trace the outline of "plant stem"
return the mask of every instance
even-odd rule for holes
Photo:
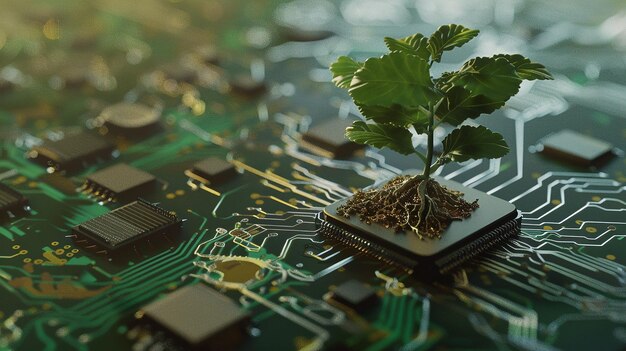
[[[430,176],[433,157],[434,143],[434,118],[435,110],[432,104],[429,104],[429,111],[428,115],[429,121],[427,132],[427,138],[428,136],[427,145],[427,150],[426,161],[424,166],[424,170],[422,174],[422,178],[429,178]]]

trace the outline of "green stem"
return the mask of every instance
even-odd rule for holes
[[[445,157],[441,156],[440,156],[434,164],[430,167],[431,173],[434,172],[441,166],[445,163],[446,159]]]
[[[427,150],[425,166],[422,175],[425,178],[429,178],[431,173],[431,167],[433,158],[434,144],[434,121],[435,109],[433,105],[429,103],[428,120],[428,124],[427,135],[428,139],[427,144]]]

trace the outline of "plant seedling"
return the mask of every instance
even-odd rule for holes
[[[445,187],[432,178],[433,172],[446,163],[486,158],[500,158],[508,153],[509,147],[501,135],[483,126],[461,125],[468,119],[474,119],[483,114],[489,114],[504,106],[505,102],[517,93],[523,80],[547,80],[553,78],[544,66],[518,54],[499,54],[489,57],[475,57],[465,62],[458,70],[444,73],[437,77],[431,75],[430,70],[433,65],[440,62],[443,54],[472,40],[480,32],[460,25],[452,24],[439,27],[429,38],[419,33],[401,39],[385,38],[385,43],[390,52],[382,56],[359,62],[347,56],[340,56],[330,67],[335,85],[348,91],[366,121],[356,121],[346,129],[346,137],[354,142],[380,148],[388,148],[404,155],[415,154],[424,162],[423,172],[419,175],[395,177],[379,188],[357,192],[337,212],[346,218],[356,214],[365,223],[376,223],[399,231],[412,231],[421,238],[439,238],[453,220],[462,220],[469,217],[480,204],[464,201],[462,193]],[[455,127],[442,141],[443,151],[438,155],[434,154],[434,129],[443,123]],[[412,142],[413,133],[427,135],[426,154],[416,150]]]

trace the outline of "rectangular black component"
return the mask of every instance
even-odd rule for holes
[[[73,228],[73,233],[77,235],[85,237],[110,250],[115,250],[146,237],[161,233],[164,234],[174,230],[179,230],[181,225],[181,220],[174,215],[154,205],[142,200],[138,200],[100,216],[87,221]]]
[[[345,305],[353,309],[358,312],[362,312],[367,309],[374,306],[378,300],[375,290],[371,287],[357,280],[349,280],[341,284],[334,290],[331,298],[336,301]]]
[[[557,160],[568,162],[576,166],[587,167],[593,166],[598,167],[609,161],[614,156],[612,144],[571,130],[565,129],[550,135],[546,137],[540,142],[543,146],[542,153]]]
[[[346,200],[341,200],[326,207],[323,213],[322,234],[328,237],[361,250],[387,262],[401,266],[421,279],[431,279],[450,271],[484,251],[493,247],[520,233],[521,215],[511,203],[443,178],[435,178],[439,183],[449,188],[464,193],[464,197],[469,203],[477,199],[480,207],[466,220],[452,222],[440,239],[420,239],[412,232],[397,233],[392,229],[375,224],[368,225],[354,216],[348,219],[337,214],[337,210]]]
[[[144,171],[123,163],[120,163],[106,168],[89,175],[83,187],[83,189],[97,196],[107,199],[116,199],[120,198],[124,199],[133,198],[152,189],[157,179],[152,175]]]
[[[236,169],[232,164],[217,157],[210,157],[194,164],[192,170],[193,173],[207,181],[211,184],[217,184],[225,182],[231,179],[237,175]]]
[[[201,283],[181,288],[161,299],[153,302],[142,309],[144,313],[143,316],[163,330],[194,350],[232,350],[245,338],[245,328],[249,321],[249,314],[227,297]]]
[[[27,154],[28,158],[41,165],[47,168],[49,173],[64,170],[64,171],[73,172],[83,169],[86,165],[95,163],[100,160],[111,158],[111,154],[115,150],[115,146],[107,140],[100,136],[87,132],[83,132],[76,134],[67,136],[61,140],[53,141],[47,140],[42,145],[34,147]]]
[[[26,211],[25,208],[28,204],[28,200],[21,194],[7,186],[1,183],[0,184],[0,221],[6,220],[10,217],[9,213],[14,215],[22,213]]]
[[[302,135],[302,143],[304,147],[319,155],[335,158],[347,158],[353,155],[356,151],[364,148],[366,146],[349,141],[345,136],[345,131],[347,127],[351,126],[353,121],[344,119],[333,118],[310,128],[306,133]]]

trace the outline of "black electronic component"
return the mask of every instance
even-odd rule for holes
[[[378,298],[374,289],[370,286],[356,280],[350,280],[340,284],[333,292],[331,296],[332,300],[336,301],[353,309],[358,312],[362,312],[367,309],[376,305]]]
[[[183,62],[177,62],[163,65],[160,70],[163,74],[165,79],[172,80],[178,82],[193,83],[197,78],[197,72],[192,68],[188,65]]]
[[[97,135],[86,132],[82,132],[77,134],[71,135],[57,141],[45,141],[42,145],[34,147],[27,153],[27,157],[37,163],[47,168],[49,174],[58,171],[64,171],[73,172],[82,169],[88,165],[102,160],[111,158],[112,153],[115,149],[115,146],[107,140]]]
[[[158,234],[165,234],[176,230],[180,230],[181,224],[181,220],[176,216],[156,206],[142,200],[138,200],[100,216],[87,221],[73,228],[73,233],[79,237],[83,237],[105,248],[113,251],[144,238]]]
[[[12,91],[15,86],[13,83],[1,77],[0,78],[0,93],[6,93]]]
[[[217,157],[210,157],[194,164],[191,172],[202,179],[198,180],[212,184],[217,184],[222,183],[231,179],[237,175],[236,169],[232,164]]]
[[[160,111],[139,103],[128,103],[122,102],[106,107],[97,118],[98,123],[106,127],[108,132],[123,135],[130,138],[138,138],[147,136],[159,131],[161,127],[160,122]]]
[[[250,75],[236,75],[229,83],[231,90],[234,94],[248,98],[252,98],[261,95],[266,92],[267,88],[265,82],[263,81],[253,79]]]
[[[540,141],[542,148],[541,153],[558,160],[565,161],[577,166],[586,167],[594,166],[598,167],[609,161],[614,156],[613,147],[610,143],[570,130],[565,129],[547,136]]]
[[[346,158],[352,156],[356,151],[364,148],[366,146],[349,141],[345,136],[345,129],[353,124],[351,120],[334,118],[325,121],[309,129],[306,133],[302,135],[302,146],[321,156],[337,158]]]
[[[205,46],[199,48],[195,51],[194,56],[201,62],[206,65],[210,65],[215,66],[220,64],[220,57],[216,48],[212,46]]]
[[[132,198],[151,190],[154,186],[156,182],[156,178],[151,174],[123,163],[105,168],[88,176],[82,188],[82,190],[104,199],[127,199]]]
[[[293,27],[283,27],[281,31],[283,35],[288,41],[303,42],[308,42],[317,41],[325,39],[332,37],[335,33],[331,31],[320,29],[321,30],[299,28]]]
[[[431,279],[449,272],[475,256],[519,234],[521,226],[521,215],[511,203],[443,178],[437,178],[438,182],[447,187],[464,193],[464,198],[469,202],[477,200],[480,207],[467,219],[452,222],[440,239],[430,239],[422,240],[413,232],[396,232],[392,229],[375,224],[367,224],[359,220],[358,216],[346,218],[337,214],[337,208],[347,200],[344,199],[334,203],[324,209],[321,234],[350,246],[354,247],[389,263],[398,265],[421,279]]]
[[[19,214],[23,214],[27,211],[28,199],[21,194],[9,187],[1,183],[0,184],[0,222],[13,217]]]
[[[142,309],[144,318],[181,342],[186,346],[195,350],[231,350],[236,348],[244,339],[246,335],[245,329],[249,322],[249,316],[247,312],[227,297],[202,284],[198,284],[178,289],[163,298],[153,302]]]

